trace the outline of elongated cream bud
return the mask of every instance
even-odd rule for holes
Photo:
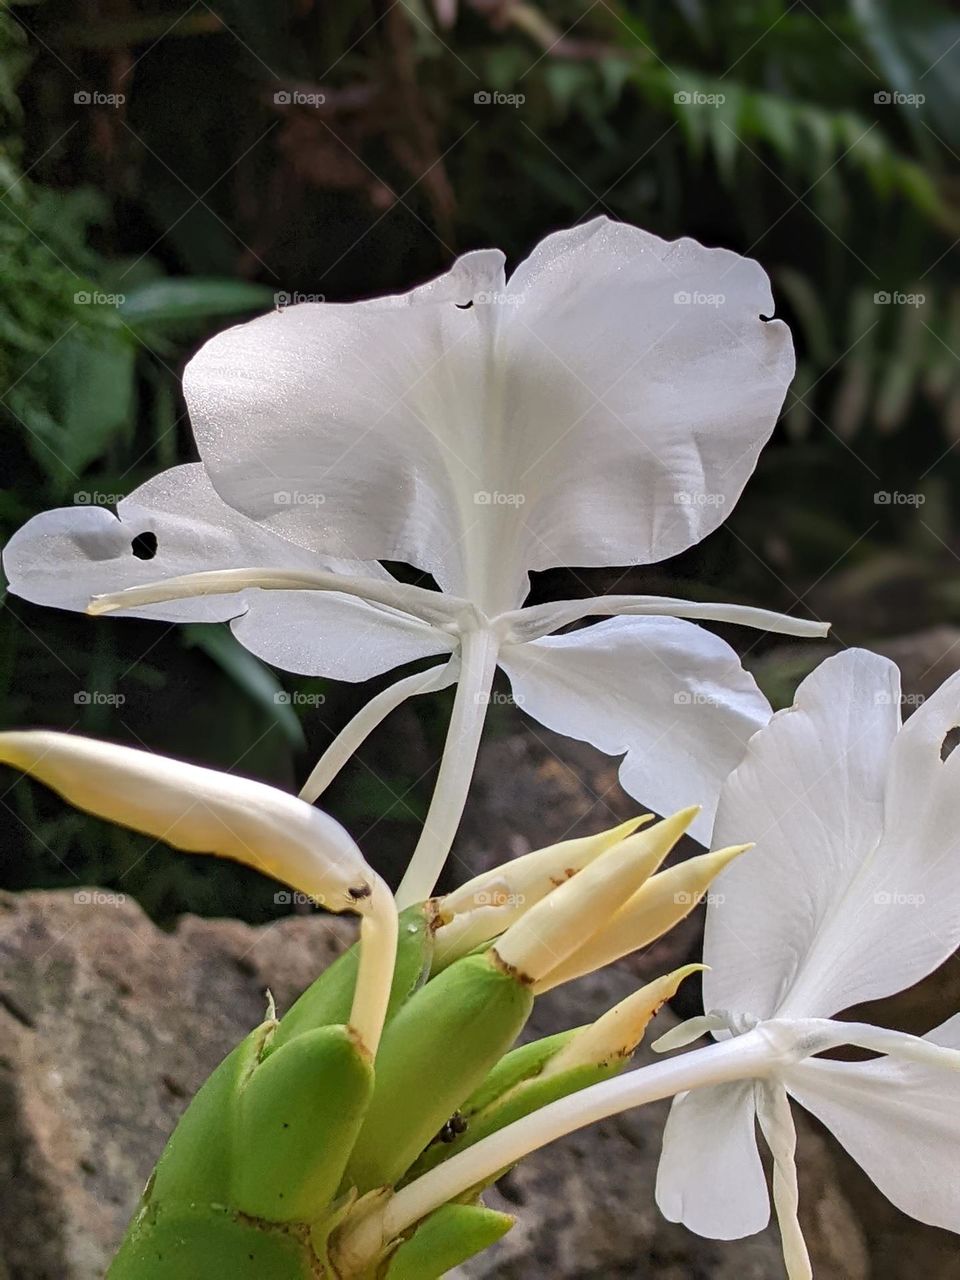
[[[533,986],[536,995],[603,967],[626,955],[647,945],[679,923],[701,900],[712,882],[732,860],[754,846],[745,844],[694,857],[654,876],[627,900],[601,930],[589,938],[581,947]]]
[[[540,1075],[541,1080],[581,1066],[597,1066],[628,1057],[640,1042],[650,1022],[665,1002],[673,996],[687,977],[706,968],[703,964],[688,964],[652,981],[610,1009],[592,1024],[578,1030],[560,1050],[550,1058]]]
[[[433,967],[434,973],[481,944],[502,934],[516,920],[554,889],[653,819],[653,815],[641,815],[610,829],[590,836],[557,843],[522,856],[474,878],[438,901],[438,913],[443,925],[437,932]]]
[[[0,761],[27,772],[82,810],[160,839],[178,849],[230,858],[278,878],[333,911],[353,910],[366,915],[377,877],[346,830],[330,816],[300,800],[265,784],[128,747],[50,731],[0,732]]]
[[[653,874],[699,812],[699,807],[693,806],[671,816],[609,849],[581,872],[555,889],[514,923],[498,941],[494,949],[500,962],[527,982],[538,984],[602,928],[619,906]]]

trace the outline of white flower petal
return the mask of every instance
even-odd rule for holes
[[[866,926],[859,972],[859,1002],[906,988],[945,961],[960,945],[960,752],[940,756],[949,732],[960,724],[960,673],[946,680],[906,721],[891,750],[884,811],[884,836],[868,870],[872,915]]]
[[[779,713],[751,741],[745,758],[723,786],[714,836],[716,841],[753,840],[757,846],[741,864],[734,863],[716,882],[717,902],[708,909],[704,957],[711,970],[704,977],[704,1006],[768,1017],[788,1007],[807,1016],[828,1016],[866,997],[864,984],[876,979],[885,992],[900,989],[898,960],[887,961],[870,946],[863,930],[877,922],[872,892],[864,878],[864,867],[882,832],[884,787],[890,751],[900,723],[898,669],[888,660],[861,650],[849,650],[824,662],[800,685],[794,706]],[[896,939],[883,924],[882,951],[893,953]]]
[[[656,1201],[667,1220],[681,1223],[703,1237],[726,1240],[737,1239],[760,1232],[768,1224],[770,1215],[769,1195],[756,1139],[754,1087],[752,1080],[705,1088],[680,1095],[674,1101],[664,1130],[663,1147],[657,1174]]]
[[[731,1008],[759,1016],[828,1017],[853,1005],[900,991],[938,967],[960,944],[960,884],[957,873],[960,820],[960,756],[941,761],[941,746],[948,731],[960,721],[960,677],[951,677],[900,730],[900,674],[890,661],[855,649],[824,662],[800,687],[795,707],[781,714],[752,742],[746,759],[725,785],[717,825],[718,840],[733,832],[756,841],[749,876],[734,865],[717,886],[724,900],[708,913],[705,956],[714,969],[704,982],[708,1008]]]
[[[815,1058],[791,1067],[784,1080],[793,1097],[828,1127],[879,1188],[899,1209],[922,1222],[960,1233],[960,1167],[956,1158],[960,1145],[960,1072],[882,1058],[864,1062],[845,1062]],[[955,1016],[923,1038],[960,1051],[960,1015]]]
[[[232,631],[241,644],[263,660],[286,671],[349,681],[362,681],[417,659],[450,653],[455,646],[452,637],[417,620],[372,606],[361,600],[336,593],[309,591],[266,591],[245,593],[247,611],[231,623]]]
[[[495,379],[489,376],[498,305],[481,301],[503,293],[503,255],[491,251],[466,255],[443,277],[407,295],[356,304],[301,304],[230,329],[209,341],[186,367],[184,389],[200,451],[219,491],[228,501],[271,528],[308,541],[318,550],[351,557],[407,561],[433,573],[443,587],[459,595],[472,585],[475,597],[483,593],[490,536],[500,526],[501,506],[474,502],[475,494],[505,487],[500,458],[486,464],[483,425],[494,420]],[[497,567],[506,582],[503,609],[519,603],[526,587],[502,560]]]
[[[768,278],[758,263],[724,249],[708,249],[689,239],[668,242],[635,227],[601,218],[547,237],[508,279],[507,296],[512,299],[498,337],[507,363],[507,403],[514,421],[525,428],[525,451],[516,486],[527,494],[521,513],[531,545],[527,566],[636,564],[660,561],[698,542],[729,515],[772,430],[795,368],[790,333],[783,321],[761,321],[775,310]]]
[[[528,568],[655,562],[694,543],[719,524],[734,504],[777,417],[794,365],[789,332],[781,322],[763,322],[774,310],[768,280],[757,263],[686,240],[670,244],[632,227],[602,219],[546,239],[504,287],[500,254],[469,254],[447,275],[407,296],[369,303],[300,305],[230,330],[207,343],[186,369],[185,391],[201,453],[222,496],[252,517],[288,534],[294,527],[317,548],[353,558],[399,559],[432,571],[445,589],[470,597],[492,615],[521,603]],[[278,506],[278,493],[302,494],[300,501]]]
[[[691,623],[676,619],[619,617],[572,632],[502,649],[499,662],[508,674],[518,707],[550,729],[590,743],[610,756],[627,752],[619,770],[623,787],[643,803],[664,814],[696,802],[704,807],[690,833],[704,844],[709,841],[717,797],[724,778],[741,759],[749,737],[769,719],[770,707],[732,648],[717,636]]]
[[[174,467],[145,483],[117,504],[117,514],[100,505],[57,509],[37,515],[11,538],[2,557],[12,591],[36,603],[83,611],[94,595],[205,570],[248,567],[345,571],[381,578],[389,577],[378,563],[355,564],[316,556],[228,507],[217,495],[200,463]],[[121,611],[121,615],[178,622],[234,620],[233,630],[250,651],[287,670],[351,680],[363,680],[411,660],[449,651],[449,638],[398,614],[335,593],[253,591],[217,596],[197,596]],[[142,560],[133,551],[134,538],[148,532],[156,536],[156,555]]]

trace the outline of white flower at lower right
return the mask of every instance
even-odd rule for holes
[[[920,1038],[835,1018],[854,1006],[899,992],[932,972],[960,946],[960,753],[949,752],[949,732],[960,723],[960,674],[951,678],[902,725],[899,671],[892,662],[863,650],[849,650],[823,663],[800,685],[795,702],[752,737],[745,758],[723,787],[715,832],[717,841],[755,839],[757,848],[722,873],[708,907],[705,947],[704,1003],[707,1014],[666,1037],[660,1047],[677,1047],[707,1030],[719,1041],[757,1030],[785,1047],[756,1078],[694,1090],[676,1097],[665,1131],[657,1185],[657,1202],[666,1217],[710,1238],[735,1239],[762,1230],[769,1220],[770,1202],[757,1142],[757,1121],[774,1158],[773,1192],[790,1280],[813,1274],[799,1225],[792,1099],[822,1120],[893,1204],[920,1221],[960,1232],[960,1014]],[[817,1056],[847,1042],[882,1055],[856,1063]]]

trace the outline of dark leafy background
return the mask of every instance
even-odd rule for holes
[[[960,431],[960,297],[957,281],[960,20],[947,4],[754,0],[531,5],[500,0],[318,4],[316,0],[133,3],[128,0],[50,0],[0,9],[2,139],[0,368],[4,538],[37,510],[127,492],[161,468],[195,456],[178,383],[184,362],[206,336],[295,292],[343,300],[411,286],[471,247],[498,244],[516,261],[546,232],[603,211],[671,237],[683,233],[756,255],[772,274],[781,311],[794,327],[801,363],[781,424],[733,518],[697,550],[620,586],[734,599],[832,617],[842,644],[861,643],[960,618],[956,504]],[[73,728],[242,770],[291,788],[370,689],[301,681],[268,670],[235,645],[227,629],[97,620],[41,609],[7,594],[0,629],[0,722]],[[5,775],[0,809],[2,882],[10,888],[96,883],[135,895],[161,920],[185,909],[263,919],[284,910],[241,869],[176,856],[138,837],[68,811],[54,796]],[[420,749],[386,732],[336,786],[330,807],[393,860],[412,846],[433,776],[410,760],[436,760],[447,708],[434,698],[410,722]],[[554,572],[533,584],[536,597],[604,589],[605,575]],[[923,294],[921,306],[877,304],[881,292]],[[922,496],[923,503],[877,503],[878,491]],[[476,100],[495,91],[524,97],[518,106]],[[275,696],[282,692],[310,695],[304,710]],[[123,295],[123,303],[82,301],[83,295]],[[494,717],[493,733],[514,723],[509,710]],[[786,697],[794,671],[769,690]]]

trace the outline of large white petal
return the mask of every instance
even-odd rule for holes
[[[762,1231],[770,1219],[769,1195],[756,1139],[754,1085],[750,1080],[701,1089],[677,1096],[672,1106],[663,1134],[663,1147],[657,1174],[656,1197],[659,1208],[669,1221],[680,1222],[701,1236],[725,1240],[741,1238]]]
[[[768,277],[755,261],[687,239],[667,242],[638,228],[601,218],[546,238],[508,280],[509,307],[499,330],[514,430],[523,431],[524,447],[518,485],[528,496],[521,515],[531,537],[529,567],[540,570],[557,564],[601,565],[658,562],[696,543],[725,519],[738,498],[775,423],[795,366],[790,333],[783,321],[762,321],[775,310]]]
[[[768,279],[757,263],[685,240],[670,244],[635,228],[601,219],[547,238],[504,286],[500,255],[471,254],[429,287],[376,303],[302,305],[229,330],[204,346],[185,371],[185,390],[201,452],[222,495],[248,513],[278,529],[309,528],[316,547],[350,557],[407,560],[432,571],[446,588],[496,613],[520,603],[528,568],[654,562],[690,546],[719,524],[734,504],[777,417],[794,366],[789,332],[781,322],[763,322],[774,310]],[[277,502],[290,489],[315,496],[320,506]]]
[[[485,458],[484,425],[496,425],[497,389],[491,363],[499,305],[483,299],[503,297],[503,254],[489,251],[465,255],[446,275],[407,295],[351,304],[301,304],[233,328],[210,340],[184,370],[184,390],[200,451],[216,485],[227,500],[266,525],[343,557],[405,560],[432,572],[448,591],[484,595],[492,537],[501,527],[505,509],[496,502],[475,501],[475,495],[500,493],[507,481],[499,457]],[[518,604],[525,591],[522,568],[512,565],[504,543],[497,568],[504,593],[497,609]]]
[[[828,1016],[866,997],[864,983],[896,991],[904,984],[889,979],[893,968],[870,944],[879,918],[864,868],[882,834],[884,790],[890,751],[900,723],[900,675],[893,662],[862,650],[849,650],[825,661],[800,685],[793,707],[776,714],[768,725],[752,739],[744,759],[723,786],[714,837],[719,842],[754,840],[757,846],[741,864],[734,863],[715,883],[716,900],[708,909],[704,957],[711,970],[704,978],[704,1007],[768,1017],[783,1007],[808,1016]],[[882,951],[894,951],[897,939],[883,923]],[[864,971],[864,964],[876,966],[874,975]]]
[[[709,841],[718,794],[724,778],[742,757],[749,737],[769,719],[771,709],[750,675],[745,672],[735,651],[717,636],[690,622],[664,617],[618,617],[573,632],[502,648],[499,661],[511,680],[515,701],[526,713],[553,730],[586,741],[610,755],[626,754],[620,769],[621,782],[630,793],[662,814],[693,804],[704,806],[690,833],[704,844]]]
[[[9,540],[2,558],[12,591],[34,603],[84,610],[92,596],[188,573],[221,568],[265,567],[312,570],[327,569],[384,577],[385,573],[377,563],[357,565],[318,557],[233,510],[218,497],[200,463],[175,467],[146,482],[117,504],[117,514],[102,505],[77,506],[48,511],[33,518]],[[362,680],[413,659],[449,651],[449,639],[419,623],[338,594],[317,592],[269,592],[253,590],[231,595],[193,597],[123,611],[123,615],[178,622],[235,620],[234,631],[248,648],[284,669],[351,680]],[[149,532],[156,536],[156,555],[142,560],[133,551],[134,538]]]
[[[831,1131],[887,1197],[904,1212],[922,1222],[960,1232],[960,1071],[951,1071],[881,1058],[865,1062],[842,1062],[815,1057],[790,1068],[784,1083],[797,1101],[821,1120]],[[924,1038],[960,1051],[960,1015],[956,1015]]]

